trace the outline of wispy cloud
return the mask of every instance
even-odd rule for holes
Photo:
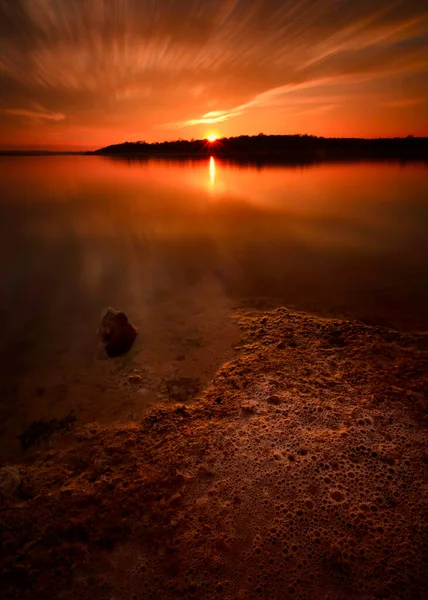
[[[336,99],[328,101],[324,98],[327,89],[334,87],[346,92],[345,102],[352,102],[353,92],[361,93],[358,86],[362,88],[385,78],[403,77],[428,71],[428,57],[422,50],[426,44],[426,38],[419,35],[428,21],[427,14],[390,23],[381,21],[389,12],[388,7],[383,6],[380,10],[362,18],[322,39],[316,40],[310,45],[310,49],[297,47],[297,51],[302,50],[302,58],[293,65],[289,65],[287,71],[288,82],[255,95],[245,102],[226,109],[209,112],[183,121],[166,125],[181,128],[206,124],[216,124],[232,119],[255,109],[286,109],[293,105],[307,102],[306,94],[314,92],[314,96],[308,100],[314,104],[310,112],[329,110],[338,106]],[[288,49],[289,56],[296,57],[296,48],[285,46],[281,54],[274,54],[272,58],[278,67],[287,65],[284,50]],[[412,98],[408,100],[391,101],[390,106],[408,107],[420,103]],[[382,94],[377,102],[382,104]],[[398,0],[395,5],[403,4]]]
[[[394,108],[406,108],[419,105],[428,102],[428,100],[424,98],[409,98],[407,99],[400,99],[388,101],[383,103],[383,106]]]
[[[191,118],[180,122],[167,124],[164,126],[174,126],[181,128],[203,124],[213,124],[223,122],[246,113],[251,110],[258,109],[283,109],[292,106],[310,103],[314,104],[313,110],[324,110],[328,107],[337,106],[337,97],[326,98],[326,89],[335,89],[342,92],[341,99],[343,103],[350,102],[353,96],[353,91],[368,84],[404,74],[410,74],[421,69],[428,69],[428,59],[408,63],[402,62],[400,57],[397,63],[391,60],[390,64],[380,62],[375,69],[370,65],[366,68],[349,68],[349,72],[338,72],[326,77],[313,77],[303,70],[295,75],[304,81],[297,83],[290,83],[267,90],[252,97],[246,102],[228,109],[208,112],[199,117]],[[398,100],[384,101],[380,94],[378,103],[390,106],[403,107],[410,107],[424,102],[424,98],[413,98]],[[344,89],[347,93],[343,94]]]
[[[31,121],[40,122],[58,122],[63,120],[67,117],[61,113],[57,113],[46,111],[40,111],[17,108],[6,108],[1,111],[2,113],[18,117],[22,117]]]
[[[323,87],[335,82],[337,78],[327,77],[294,84],[288,84],[270,89],[262,93],[256,95],[246,102],[226,110],[208,112],[200,117],[189,119],[181,122],[165,124],[164,127],[176,126],[180,128],[204,124],[214,124],[222,122],[245,113],[252,109],[283,108],[299,106],[310,104],[314,106],[310,110],[323,110],[332,107],[332,100],[337,107],[337,101],[346,97],[331,96],[327,97],[322,91]],[[316,89],[320,90],[319,94],[312,97],[307,97],[297,96],[294,94]]]
[[[253,108],[262,108],[275,106],[279,107],[284,104],[282,101],[287,94],[297,90],[315,86],[322,82],[328,80],[317,80],[319,81],[306,82],[298,84],[288,84],[271,89],[256,95],[246,102],[226,110],[213,111],[206,113],[202,116],[180,122],[164,124],[162,127],[169,127],[173,126],[181,128],[191,126],[203,124],[214,124],[223,122],[229,119],[243,114]]]

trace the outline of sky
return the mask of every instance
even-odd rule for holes
[[[28,148],[87,150],[125,141],[156,141],[242,135],[303,133],[334,137],[377,137],[428,135],[428,2],[419,0],[0,0],[0,148]]]

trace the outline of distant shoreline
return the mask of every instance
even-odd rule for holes
[[[17,156],[17,157],[24,156],[58,156],[81,155],[90,155],[94,153],[91,151],[46,151],[36,150],[32,151],[28,150],[0,150],[0,157],[10,157]]]
[[[244,136],[219,139],[213,142],[206,140],[182,140],[150,144],[143,142],[127,142],[106,147],[95,151],[95,155],[136,158],[169,157],[176,159],[202,158],[211,156],[231,160],[268,163],[316,163],[335,160],[343,161],[354,160],[428,160],[428,138],[417,138],[413,137],[401,138],[364,139],[360,138],[327,138],[304,135],[282,136],[269,136],[261,134],[257,136]]]
[[[268,135],[260,134],[256,136],[243,136],[227,138],[220,138],[213,142],[206,140],[181,140],[151,143],[141,142],[127,142],[115,144],[94,150],[79,151],[31,150],[0,150],[0,156],[106,156],[135,159],[164,158],[173,159],[203,159],[211,156],[242,162],[291,163],[314,163],[334,161],[376,160],[393,160],[406,161],[411,160],[428,161],[428,137],[384,138],[369,139],[361,138],[327,138],[308,135]]]
[[[0,156],[103,156],[121,159],[136,160],[160,159],[181,160],[198,160],[213,157],[242,163],[261,164],[314,164],[326,162],[345,162],[366,160],[375,161],[428,161],[428,137],[418,137],[366,139],[362,138],[327,138],[305,135],[270,136],[261,134],[257,136],[244,136],[218,139],[212,143],[207,140],[182,140],[152,143],[140,142],[126,142],[109,146],[92,151],[72,151],[0,150]]]

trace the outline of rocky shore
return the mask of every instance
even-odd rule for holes
[[[421,599],[426,598],[426,545],[427,481],[428,333],[401,333],[352,321],[321,319],[281,308],[271,312],[241,311],[233,317],[243,332],[239,355],[222,366],[199,400],[191,404],[179,402],[174,394],[169,403],[153,408],[139,421],[107,425],[77,423],[70,430],[57,432],[34,453],[0,468],[0,595],[7,600],[32,598],[119,600],[186,598],[349,599],[396,598]]]

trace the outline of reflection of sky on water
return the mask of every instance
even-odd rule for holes
[[[428,322],[427,303],[428,258],[426,231],[428,219],[426,167],[363,163],[292,168],[272,167],[262,169],[234,166],[213,158],[191,162],[132,162],[93,157],[31,157],[0,160],[1,183],[3,303],[5,311],[17,306],[24,315],[55,315],[78,306],[81,311],[91,312],[110,304],[144,304],[161,290],[165,295],[208,278],[215,280],[230,300],[259,296],[320,313],[345,315],[394,324]]]

